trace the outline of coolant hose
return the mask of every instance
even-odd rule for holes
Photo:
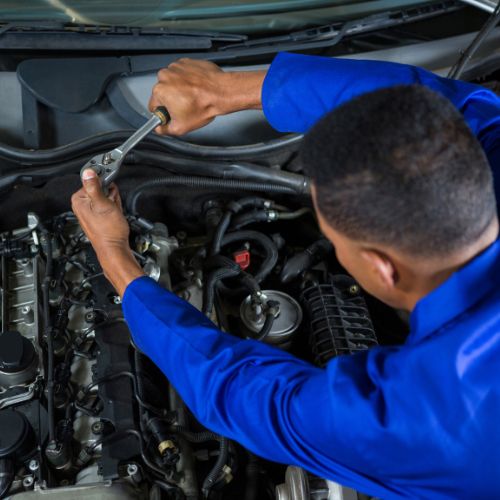
[[[264,207],[270,203],[268,200],[258,197],[247,197],[236,201],[233,201],[228,204],[228,210],[221,218],[214,234],[212,241],[211,255],[215,255],[220,252],[222,240],[232,220],[233,216],[248,208],[257,208]]]
[[[185,187],[193,189],[214,189],[224,191],[249,191],[276,194],[283,194],[296,195],[297,193],[290,187],[277,184],[268,184],[229,179],[222,179],[192,176],[170,176],[157,178],[141,183],[130,192],[127,201],[127,207],[130,214],[137,215],[137,207],[138,201],[142,194],[147,190],[159,187]]]
[[[229,258],[221,255],[217,255],[209,258],[205,265],[205,271],[206,277],[203,292],[203,305],[202,310],[203,314],[208,315],[211,313],[214,302],[216,286],[219,281],[228,278],[234,278],[239,277],[242,283],[252,294],[261,290],[258,283],[254,277],[242,270],[238,264]]]
[[[231,222],[232,217],[233,213],[230,211],[228,211],[223,214],[217,226],[213,236],[212,241],[211,255],[216,255],[220,252],[221,244],[223,238]]]
[[[237,264],[234,264],[239,268],[237,269],[230,267],[223,267],[210,272],[207,276],[203,292],[203,306],[202,311],[204,315],[208,316],[211,312],[213,307],[215,295],[215,289],[216,285],[220,280],[233,277],[237,277],[241,274],[241,270]]]

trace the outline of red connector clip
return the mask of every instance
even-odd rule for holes
[[[250,252],[247,250],[243,250],[236,252],[233,254],[233,258],[235,262],[239,265],[242,270],[246,270],[250,265],[251,257]]]

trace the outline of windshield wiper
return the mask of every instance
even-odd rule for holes
[[[218,51],[248,51],[254,54],[258,54],[283,50],[302,50],[334,46],[347,37],[366,33],[422,20],[427,18],[457,10],[463,7],[459,1],[449,0],[423,6],[386,12],[354,20],[343,22],[337,22],[309,29],[289,33],[284,35],[247,40],[242,42],[219,47]]]
[[[25,22],[8,22],[0,23],[0,48],[7,49],[54,50],[63,50],[94,51],[119,50],[125,51],[136,50],[144,51],[189,50],[212,49],[215,43],[243,43],[249,38],[245,35],[227,33],[209,30],[182,30],[159,27],[108,26],[77,24],[40,20]]]

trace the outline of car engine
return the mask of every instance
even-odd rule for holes
[[[184,498],[307,499],[348,498],[335,483],[313,477],[299,468],[266,462],[235,443],[200,426],[163,374],[133,344],[122,314],[120,298],[106,279],[90,245],[72,212],[45,218],[28,211],[26,226],[0,234],[1,276],[0,393],[0,496],[19,500],[50,494],[50,498],[112,499],[117,498],[177,499]],[[252,338],[285,349],[322,367],[334,356],[346,355],[378,344],[365,297],[356,282],[336,263],[332,246],[320,233],[310,206],[291,197],[240,193],[206,193],[196,204],[194,217],[173,213],[165,221],[151,222],[146,204],[138,203],[144,192],[133,188],[127,201],[132,250],[146,274],[205,313],[222,329],[242,338]]]

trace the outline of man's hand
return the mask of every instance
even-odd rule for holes
[[[154,86],[148,108],[152,111],[159,106],[165,106],[169,112],[171,120],[167,125],[158,127],[155,131],[161,134],[180,135],[199,128],[211,122],[216,116],[244,109],[261,109],[261,94],[265,71],[243,72],[225,72],[212,62],[182,58],[171,64],[158,72],[158,83]]]
[[[123,296],[126,286],[136,278],[144,274],[134,257],[129,245],[129,227],[122,211],[121,200],[116,186],[112,185],[107,198],[103,193],[98,176],[93,170],[89,169],[84,171],[82,178],[84,187],[72,196],[72,208],[83,230],[93,246],[104,273],[107,278],[113,285],[119,294]]]

